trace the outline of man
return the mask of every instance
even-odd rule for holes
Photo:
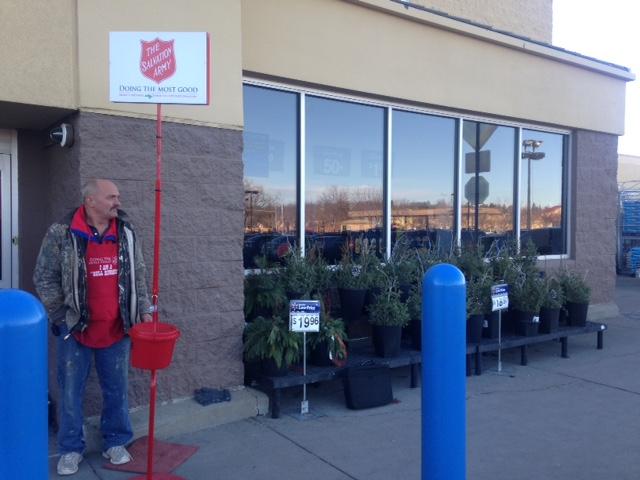
[[[127,334],[130,327],[141,320],[150,322],[152,310],[147,293],[145,270],[140,244],[132,228],[120,209],[120,196],[117,186],[109,180],[93,179],[82,188],[83,204],[63,220],[52,225],[46,233],[36,264],[34,278],[36,289],[49,314],[53,333],[57,336],[57,362],[59,390],[59,418],[58,445],[60,457],[57,467],[58,475],[70,475],[78,471],[85,445],[83,434],[83,400],[86,382],[93,356],[102,391],[103,405],[100,425],[103,438],[103,456],[115,464],[125,464],[132,459],[125,447],[132,438],[127,395],[130,340]]]

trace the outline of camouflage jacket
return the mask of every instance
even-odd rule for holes
[[[87,240],[73,233],[69,227],[75,211],[64,219],[50,226],[44,238],[36,263],[33,279],[38,295],[48,311],[50,321],[54,323],[65,322],[70,330],[83,331],[90,321],[87,304],[87,270],[85,261],[87,244]],[[147,291],[146,278],[146,270],[140,244],[131,225],[127,222],[125,213],[120,210],[117,220],[119,269],[118,274],[119,304],[125,332],[135,323],[140,322],[140,315],[151,312],[151,305]]]

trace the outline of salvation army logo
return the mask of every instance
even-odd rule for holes
[[[176,62],[174,48],[174,40],[164,41],[157,39],[150,41],[141,40],[141,48],[140,71],[146,77],[159,84],[174,74],[176,70]]]

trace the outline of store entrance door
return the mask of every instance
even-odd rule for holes
[[[11,183],[11,155],[0,153],[0,288],[12,288],[12,237],[13,239],[12,228]]]

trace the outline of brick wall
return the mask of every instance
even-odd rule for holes
[[[160,277],[160,319],[178,326],[182,332],[171,367],[159,374],[158,399],[163,400],[191,395],[194,389],[204,386],[217,387],[242,384],[241,333],[244,324],[242,246],[243,237],[242,134],[238,131],[164,122],[164,131],[162,235]],[[52,183],[52,193],[60,187],[67,193],[53,194],[52,212],[65,210],[69,198],[79,198],[80,185],[90,177],[111,178],[120,188],[123,209],[128,213],[143,243],[150,290],[152,269],[155,172],[155,121],[80,112],[75,118],[76,143],[72,149],[77,160],[64,168]],[[148,403],[149,377],[147,372],[133,370],[130,380],[130,406]],[[87,395],[87,414],[97,414],[100,403],[100,390],[93,372]],[[75,175],[63,176],[71,167],[76,169]]]
[[[616,174],[617,170],[617,136],[586,131],[575,131],[573,138],[573,182],[572,198],[573,210],[572,214],[573,249],[576,268],[586,273],[587,279],[592,288],[592,303],[605,303],[614,301],[615,275],[617,192]]]

